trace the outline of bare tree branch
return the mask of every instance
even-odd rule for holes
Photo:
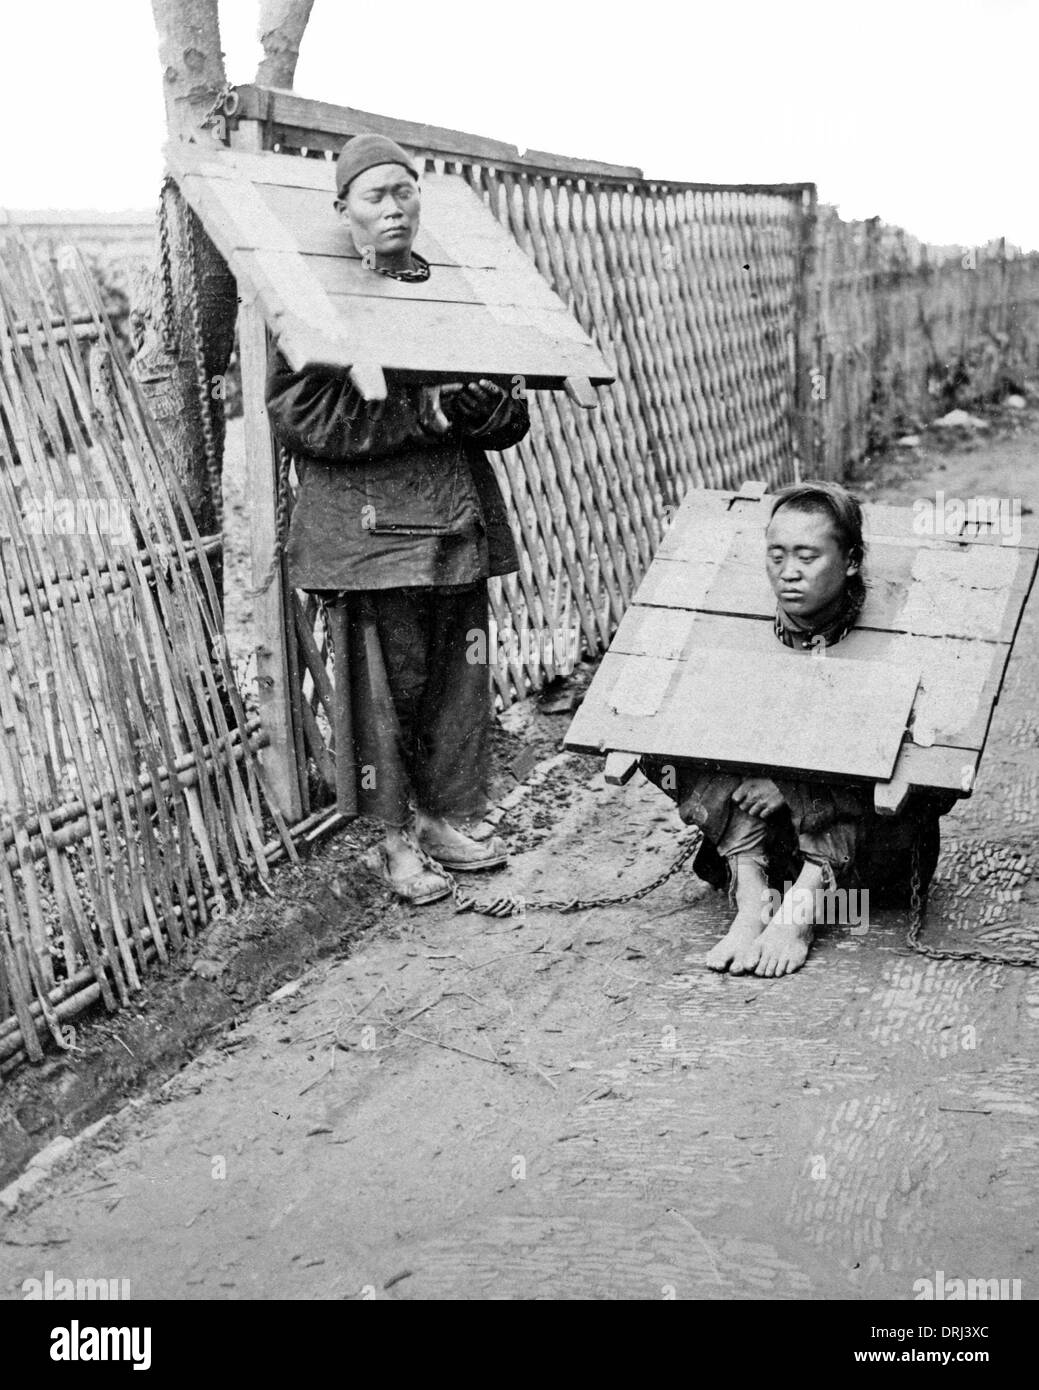
[[[256,84],[285,89],[292,89],[302,39],[315,0],[260,0],[258,33],[265,55],[257,69]]]

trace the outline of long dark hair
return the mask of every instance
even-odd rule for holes
[[[825,515],[831,520],[839,546],[847,558],[856,562],[858,566],[856,573],[847,578],[846,589],[850,599],[859,608],[865,600],[867,586],[864,571],[865,566],[866,546],[863,536],[863,513],[859,500],[839,483],[827,480],[819,480],[784,487],[772,496],[771,520],[780,508],[787,507],[802,513]]]

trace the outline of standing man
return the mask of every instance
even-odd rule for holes
[[[522,440],[530,428],[526,404],[490,381],[439,386],[389,383],[386,401],[366,403],[343,370],[321,369],[293,372],[277,350],[269,366],[266,399],[274,435],[297,457],[301,485],[285,548],[291,585],[349,605],[348,663],[360,812],[383,821],[386,835],[364,862],[401,897],[415,904],[435,901],[451,891],[445,875],[423,861],[426,854],[449,871],[490,869],[505,862],[505,847],[498,837],[476,838],[470,833],[486,811],[491,709],[488,666],[467,659],[474,650],[487,652],[487,578],[516,571],[518,559],[501,492],[484,450],[502,450]],[[418,174],[405,150],[383,135],[359,135],[349,142],[338,159],[336,208],[348,223],[355,247],[370,273],[410,281],[430,279],[431,266],[411,249],[421,220]]]

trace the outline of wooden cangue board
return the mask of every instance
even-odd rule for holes
[[[521,377],[530,389],[566,389],[582,406],[596,403],[592,386],[613,382],[616,373],[536,268],[467,183],[457,176],[427,175],[421,179],[422,214],[414,249],[431,262],[430,280],[416,283],[396,281],[362,265],[345,220],[332,206],[336,193],[333,163],[296,156],[229,150],[217,144],[173,141],[165,147],[169,170],[238,281],[241,296],[254,298],[292,368],[299,370],[319,364],[347,369],[366,398],[385,395],[385,371],[404,379],[434,382]]]
[[[875,782],[877,810],[895,811],[913,786],[970,794],[1018,626],[1039,562],[1039,532],[1025,517],[1016,543],[993,527],[965,528],[957,534],[918,534],[912,508],[864,507],[869,596],[854,632],[819,657],[781,645],[773,631],[775,600],[764,570],[764,529],[771,506],[757,483],[738,493],[702,490],[687,496],[662,543],[565,738],[566,746],[580,751],[656,755],[695,765]]]

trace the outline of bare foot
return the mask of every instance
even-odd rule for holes
[[[740,973],[752,973],[760,977],[777,977],[792,973],[801,968],[807,959],[814,935],[811,925],[798,925],[773,921],[744,952],[739,961]]]
[[[722,972],[729,970],[753,944],[763,931],[763,924],[759,915],[755,918],[744,918],[741,913],[734,921],[726,935],[705,955],[704,962],[709,969]],[[734,969],[733,973],[740,973],[739,969]]]
[[[707,954],[704,962],[710,970],[739,972],[738,963],[741,956],[750,949],[764,928],[768,915],[764,905],[769,897],[764,869],[749,855],[736,855],[733,866],[736,882],[736,915],[727,933]]]

